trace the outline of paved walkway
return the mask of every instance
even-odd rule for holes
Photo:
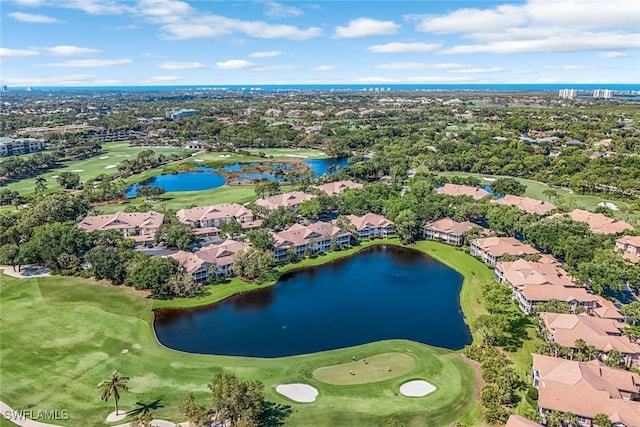
[[[4,402],[0,401],[0,413],[8,420],[21,427],[60,427],[64,424],[50,424],[37,421],[22,417],[19,411],[16,411]],[[176,427],[175,423],[169,421],[158,419],[153,419],[151,425],[158,427]],[[130,427],[130,423],[123,423],[113,427]],[[184,427],[188,427],[190,423],[186,422],[180,425]],[[37,413],[34,410],[34,415]]]

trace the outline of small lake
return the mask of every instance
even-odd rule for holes
[[[213,168],[197,167],[198,172],[181,172],[174,174],[165,174],[156,176],[148,180],[133,185],[127,189],[126,197],[136,197],[137,193],[137,188],[142,185],[150,185],[162,188],[167,192],[194,191],[206,190],[223,186],[226,182],[223,177],[212,172]]]
[[[216,173],[216,169],[205,167],[196,167],[197,172],[181,172],[173,174],[163,174],[135,184],[127,189],[126,197],[136,197],[138,187],[142,185],[150,185],[162,188],[167,192],[196,191],[207,190],[223,186],[226,182],[224,177]],[[251,169],[260,166],[258,162],[252,163],[236,163],[219,168],[224,172],[240,172],[236,181],[242,183],[265,179],[285,182],[284,172],[293,167],[291,163],[277,162],[272,164],[265,170],[257,172],[242,172],[243,168]],[[306,160],[305,164],[309,165],[314,177],[318,177],[327,174],[334,174],[340,169],[348,165],[348,157],[333,158]]]
[[[348,157],[338,157],[340,158],[335,158],[313,159],[304,161],[305,164],[309,165],[311,170],[313,171],[314,177],[318,177],[327,174],[335,174],[338,170],[343,168],[349,165]],[[333,167],[338,168],[331,173],[329,173],[329,169]]]
[[[383,245],[369,248],[354,256],[324,265],[286,274],[275,286],[230,298],[218,304],[198,309],[157,311],[154,326],[158,340],[167,347],[191,353],[259,357],[278,357],[310,353],[352,346],[387,339],[406,339],[439,347],[458,349],[471,342],[471,335],[464,321],[458,300],[463,277],[442,263],[411,249]]]

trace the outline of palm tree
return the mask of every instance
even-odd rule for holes
[[[566,412],[562,415],[564,415],[564,421],[568,426],[573,427],[577,426],[578,424],[577,415],[570,413]]]
[[[35,189],[34,189],[37,196],[42,196],[47,187],[47,182],[45,178],[43,177],[37,177],[35,180]]]
[[[548,197],[549,201],[550,201],[558,196],[558,192],[555,189],[549,188],[542,191],[542,194]]]
[[[130,377],[121,376],[117,370],[112,372],[110,379],[104,380],[100,382],[97,387],[101,389],[101,399],[107,402],[112,395],[115,402],[116,415],[118,415],[118,402],[120,398],[120,390],[124,391],[128,391],[127,381],[128,382]]]

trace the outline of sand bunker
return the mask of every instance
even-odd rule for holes
[[[275,388],[277,392],[294,401],[303,403],[307,403],[315,401],[318,394],[317,389],[309,385],[305,384],[301,384],[289,384],[279,385]]]
[[[117,167],[119,165],[112,165],[114,164],[105,166],[105,169],[112,169]]]
[[[407,397],[422,397],[432,392],[436,389],[433,385],[423,380],[414,380],[403,384],[400,387],[400,393]]]
[[[486,181],[492,182],[496,180],[497,179],[493,178],[483,177],[482,179]]]
[[[105,159],[109,158],[109,156],[100,156],[99,159]]]
[[[76,173],[80,172],[84,172],[86,170],[80,169],[75,169],[73,170],[70,171]]]
[[[302,158],[306,158],[304,159],[308,158],[308,156],[302,155],[289,154],[285,154],[285,157],[289,157]]]
[[[219,158],[227,158],[231,156],[227,154],[228,155],[218,155]]]

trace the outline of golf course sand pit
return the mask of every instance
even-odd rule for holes
[[[111,164],[113,165],[109,165],[105,166],[105,169],[111,169],[119,167],[117,166],[119,165]]]
[[[414,380],[405,383],[400,386],[400,392],[403,396],[408,397],[422,397],[434,391],[435,391],[436,387],[426,381],[422,380]]]
[[[291,384],[284,384],[276,386],[276,391],[282,395],[296,402],[303,403],[309,403],[315,401],[318,394],[317,389],[309,385],[305,384],[297,383]]]
[[[314,378],[322,382],[334,385],[351,385],[371,383],[392,379],[410,373],[416,366],[416,359],[412,356],[405,353],[384,353],[348,361],[340,364],[327,366],[316,369],[313,373]]]

